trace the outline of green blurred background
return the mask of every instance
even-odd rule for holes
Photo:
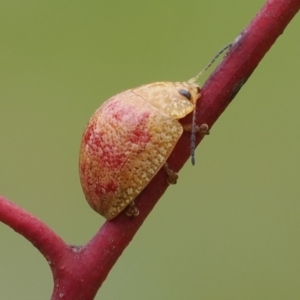
[[[0,5],[0,109],[0,138],[1,142],[0,163],[0,193],[40,218],[50,226],[70,244],[84,244],[94,235],[104,220],[88,207],[84,199],[78,177],[78,150],[82,132],[91,114],[107,98],[123,90],[154,81],[179,81],[189,79],[208,63],[217,50],[237,36],[262,6],[264,1],[215,0],[211,1],[87,1],[28,1],[1,0]],[[292,22],[262,62],[198,149],[195,168],[189,163],[181,170],[178,185],[170,187],[115,266],[95,299],[212,299],[233,300],[300,299],[300,191],[299,130],[300,118],[299,83],[300,55],[299,32],[300,20],[298,15]],[[0,261],[0,298],[8,300],[25,299],[35,300],[49,299],[52,291],[52,276],[45,260],[32,245],[5,225],[0,225],[1,248]]]

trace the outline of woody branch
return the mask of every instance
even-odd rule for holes
[[[41,221],[1,196],[0,199],[0,220],[32,242],[50,263],[55,283],[52,299],[75,299],[92,300],[111,269],[167,187],[166,178],[164,172],[159,172],[138,198],[136,202],[140,212],[139,217],[132,219],[127,218],[125,214],[121,214],[111,221],[105,223],[88,244],[82,247],[73,247],[68,245]],[[264,56],[268,51],[300,8],[300,0],[269,0],[243,32],[238,37],[224,60],[207,81],[202,90],[201,100],[197,104],[197,112],[199,125],[206,123],[210,128],[230,103],[255,69]],[[183,135],[176,146],[169,160],[169,165],[177,172],[190,156],[189,150],[186,146],[189,142],[189,135]],[[187,123],[192,120],[188,118],[182,122]],[[201,141],[201,137],[197,137],[197,144]]]

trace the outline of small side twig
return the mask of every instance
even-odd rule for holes
[[[68,248],[67,244],[50,228],[46,225],[40,220],[12,202],[0,195],[0,220],[7,225],[27,239],[29,241],[39,250],[49,263],[50,265],[58,263],[59,258],[63,252]]]

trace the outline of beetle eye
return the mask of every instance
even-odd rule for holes
[[[181,89],[178,91],[179,93],[180,94],[189,100],[191,100],[191,95],[189,91],[182,89]]]

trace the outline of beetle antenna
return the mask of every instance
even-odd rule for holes
[[[207,66],[203,69],[194,77],[189,80],[188,79],[188,83],[193,83],[197,81],[198,79],[216,60],[224,51],[230,48],[233,44],[234,43],[229,43],[231,44],[228,44],[218,51],[217,53],[212,59]]]
[[[192,122],[191,132],[190,141],[190,151],[191,161],[192,165],[195,165],[195,157],[196,139],[196,107],[193,111]]]
[[[196,109],[194,109],[193,112],[192,123],[190,141],[190,149],[191,161],[192,165],[195,165],[195,157],[196,137]],[[230,43],[226,45],[221,49],[217,52],[217,53],[212,59],[206,67],[202,70],[194,77],[189,80],[188,79],[188,83],[192,83],[196,82],[201,75],[210,67],[223,52],[228,49],[234,44],[232,43]]]

